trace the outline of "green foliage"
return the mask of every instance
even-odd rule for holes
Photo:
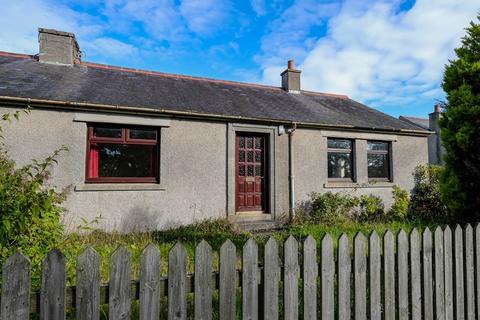
[[[442,189],[445,194],[444,199],[451,212],[470,220],[480,219],[480,24],[472,22],[466,30],[467,34],[463,37],[461,46],[455,50],[458,59],[449,62],[445,70],[442,86],[447,95],[448,103],[445,104],[445,109],[440,122],[442,140],[446,153],[444,160],[446,172],[442,181]],[[480,16],[476,19],[480,20]]]
[[[388,215],[394,219],[405,219],[408,214],[408,210],[410,202],[408,192],[395,185],[392,191],[394,201],[392,205],[390,210],[388,211]]]
[[[347,194],[327,192],[325,193],[312,193],[310,196],[312,209],[310,214],[304,214],[297,218],[297,223],[304,221],[309,221],[317,223],[331,223],[331,224],[348,222],[387,221],[389,217],[385,214],[384,205],[380,198],[372,195],[363,195],[358,197]]]
[[[379,197],[371,195],[362,195],[359,199],[359,213],[358,211],[359,219],[357,220],[364,221],[386,220],[386,219],[383,201]]]
[[[17,168],[14,161],[10,159],[2,142],[0,146],[0,263],[16,251],[20,250],[31,259],[33,269],[38,268],[44,255],[57,244],[62,234],[63,228],[60,217],[64,210],[60,205],[64,199],[64,194],[58,192],[47,184],[50,176],[49,168],[56,163],[56,159],[60,152],[66,150],[65,146],[55,151],[52,155],[42,160],[33,160],[23,167]],[[3,114],[2,119],[8,121],[12,118],[10,114]],[[18,113],[14,113],[13,118],[18,119]]]
[[[411,197],[410,201],[409,214],[411,217],[421,219],[425,221],[430,221],[447,218],[447,209],[442,200],[440,188],[440,178],[444,170],[442,166],[428,165],[420,165],[415,168],[414,175],[414,187],[411,192]]]
[[[359,204],[359,199],[346,194],[328,192],[324,193],[312,193],[310,194],[312,209],[310,219],[316,222],[335,222],[341,220],[350,219],[353,213],[354,208]]]

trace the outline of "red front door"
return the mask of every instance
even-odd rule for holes
[[[266,171],[266,140],[264,135],[258,134],[239,133],[236,137],[236,211],[266,211],[266,181],[265,177]]]

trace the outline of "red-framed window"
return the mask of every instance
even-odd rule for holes
[[[119,126],[107,124],[88,124],[87,159],[87,163],[86,182],[93,183],[158,183],[159,161],[159,129],[152,127],[126,126]]]

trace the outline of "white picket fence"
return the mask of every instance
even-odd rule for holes
[[[18,320],[29,319],[31,313],[40,313],[40,319],[56,320],[65,319],[66,308],[74,308],[78,319],[100,319],[100,304],[108,304],[109,319],[130,319],[132,300],[139,299],[139,319],[159,319],[162,297],[168,297],[168,319],[185,319],[189,318],[210,320],[215,313],[221,319],[234,319],[241,314],[242,319],[300,319],[345,319],[480,319],[480,227],[468,225],[463,229],[457,225],[452,233],[449,227],[436,229],[433,234],[428,228],[422,234],[414,229],[409,235],[402,230],[396,235],[389,231],[381,238],[374,231],[368,238],[359,232],[351,244],[347,236],[342,234],[337,243],[328,234],[318,243],[310,236],[305,239],[302,246],[294,237],[287,238],[282,249],[273,237],[261,249],[253,239],[249,239],[242,248],[241,268],[237,268],[237,248],[229,239],[221,246],[219,254],[219,270],[212,270],[212,248],[203,240],[195,249],[194,275],[187,273],[187,253],[184,246],[178,242],[168,254],[168,278],[160,274],[160,252],[154,244],[146,247],[141,255],[139,281],[131,281],[131,255],[127,249],[120,247],[112,254],[110,262],[110,279],[108,284],[101,284],[99,253],[88,247],[78,258],[76,287],[66,287],[66,258],[59,250],[52,250],[43,262],[40,294],[30,292],[30,264],[28,258],[17,252],[5,262],[2,269],[1,320]],[[194,308],[187,312],[187,296],[190,292],[194,294]],[[214,305],[212,295],[218,289],[218,304]],[[237,299],[241,299],[241,312],[237,312]],[[240,286],[241,297],[236,296]]]

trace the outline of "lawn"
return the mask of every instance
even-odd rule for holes
[[[398,221],[386,223],[373,222],[363,223],[344,222],[330,225],[326,224],[299,223],[288,226],[283,230],[268,234],[253,235],[249,233],[235,230],[232,225],[223,220],[214,220],[175,229],[150,233],[122,234],[96,231],[86,234],[69,234],[59,243],[59,248],[65,255],[67,259],[67,279],[68,285],[75,285],[76,260],[79,255],[86,247],[91,246],[100,254],[102,261],[101,267],[102,281],[107,283],[109,270],[109,258],[118,246],[125,246],[132,253],[132,279],[138,279],[139,261],[142,250],[150,243],[156,244],[161,252],[161,273],[167,275],[167,259],[169,250],[178,240],[186,246],[188,256],[187,265],[188,271],[193,273],[195,245],[204,239],[211,244],[214,251],[214,268],[218,269],[218,251],[221,245],[226,239],[231,239],[239,250],[249,237],[254,237],[261,246],[271,235],[281,243],[291,235],[301,241],[310,234],[317,240],[318,245],[325,234],[329,233],[335,241],[345,232],[351,240],[357,232],[363,232],[366,236],[374,230],[381,235],[388,229],[395,233],[403,229],[409,233],[414,227],[422,230],[426,227],[435,228],[438,224],[427,224],[417,221]]]

